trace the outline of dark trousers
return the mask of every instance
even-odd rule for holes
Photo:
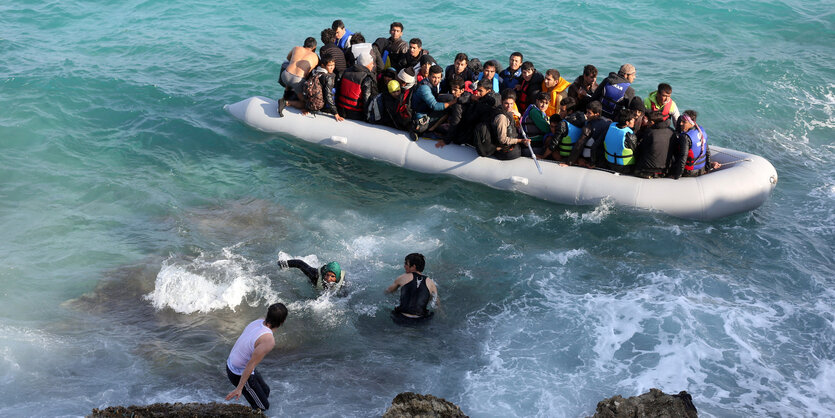
[[[268,397],[270,392],[270,388],[265,382],[259,372],[255,370],[253,375],[249,377],[244,386],[242,393],[253,409],[265,410],[269,409],[269,404]],[[229,380],[236,388],[239,383],[242,376],[233,373],[227,366],[226,369]]]

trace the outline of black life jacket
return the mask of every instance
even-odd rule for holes
[[[424,317],[428,315],[427,306],[431,299],[431,293],[426,284],[426,276],[413,271],[413,280],[401,287],[400,304],[395,309],[396,312],[409,314]]]

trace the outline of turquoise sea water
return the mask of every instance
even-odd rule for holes
[[[511,8],[507,2],[282,2],[146,1],[106,2],[25,0],[0,4],[0,308],[0,416],[78,416],[108,405],[220,401],[231,389],[223,371],[224,360],[242,327],[276,300],[289,305],[291,317],[277,334],[278,347],[260,366],[273,390],[271,416],[379,416],[399,391],[430,393],[455,402],[472,417],[590,416],[599,400],[617,394],[633,396],[653,388],[690,392],[702,416],[832,416],[835,405],[835,155],[835,11],[831,2],[771,1],[640,2],[628,4],[529,1]],[[765,156],[776,166],[781,179],[770,200],[753,212],[705,223],[622,209],[604,202],[595,207],[561,206],[440,176],[413,173],[287,138],[254,132],[230,118],[221,106],[255,95],[279,96],[276,75],[288,51],[338,18],[370,39],[387,34],[388,24],[397,19],[445,66],[458,51],[502,62],[516,49],[542,69],[556,67],[571,81],[590,62],[604,75],[626,61],[638,67],[637,92],[643,97],[661,81],[672,83],[679,107],[696,109],[714,144]],[[413,250],[427,254],[427,273],[437,280],[444,307],[427,328],[399,328],[387,316],[396,299],[381,292],[402,270],[402,257]],[[278,253],[316,263],[339,259],[351,280],[346,297],[318,296],[300,273],[275,270]]]

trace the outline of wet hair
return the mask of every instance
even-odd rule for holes
[[[501,93],[502,102],[503,101],[509,99],[513,99],[514,101],[517,99],[517,95],[514,89],[509,88],[505,88]]]
[[[443,74],[444,71],[443,68],[436,64],[434,64],[430,67],[429,72],[430,75],[435,74]]]
[[[510,54],[510,57],[518,56],[521,59],[519,60],[523,60],[523,56],[521,52],[520,52],[517,51]]]
[[[465,81],[460,76],[456,75],[452,75],[447,83],[451,91],[454,88],[463,89],[465,85]]]
[[[561,122],[563,118],[561,117],[559,113],[555,113],[549,117],[549,123],[557,123]]]
[[[455,56],[454,61],[455,62],[462,61],[469,61],[469,58],[467,54],[462,52],[460,52]]]
[[[395,28],[396,27],[400,28],[401,32],[403,31],[404,27],[402,23],[400,22],[394,22],[390,24],[390,30]]]
[[[549,94],[541,91],[535,95],[535,101],[545,100],[546,101],[550,103],[551,102],[551,98]]]
[[[422,42],[420,38],[412,38],[411,40],[410,38],[409,44],[414,44],[422,48]]]
[[[351,38],[351,45],[356,44],[365,43],[366,41],[364,37],[360,32],[355,32],[357,33],[352,34],[350,40]]]
[[[483,79],[478,82],[477,87],[478,88],[482,88],[486,90],[491,91],[493,90],[493,83],[491,80]]]
[[[697,119],[698,113],[694,110],[686,110],[682,113],[685,115],[689,116],[691,120],[695,123]]]
[[[405,256],[405,261],[407,264],[416,268],[418,272],[422,272],[425,267],[425,259],[423,255],[419,253],[412,253]]]
[[[304,42],[303,45],[304,48],[314,48],[318,45],[317,44],[316,40],[312,37],[307,37]]]
[[[555,69],[551,68],[553,69],[548,69],[545,74],[547,75],[551,75],[556,81],[560,81],[559,80],[561,76],[560,72],[556,69]]]
[[[489,60],[483,64],[482,71],[487,67],[492,67],[494,70],[495,72],[497,69],[497,65],[495,61],[493,60]]]
[[[284,304],[280,303],[276,303],[269,306],[266,314],[265,323],[271,328],[276,328],[282,325],[286,318],[288,314],[287,308]]]
[[[533,63],[529,61],[525,61],[520,68],[522,71],[531,70],[535,70],[535,67]]]
[[[577,105],[577,102],[575,98],[571,97],[567,97],[560,102],[560,106],[565,106],[566,110],[568,113],[572,113],[575,109]]]
[[[602,112],[602,104],[598,101],[597,100],[590,102],[586,107],[586,109],[596,114],[601,114]]]
[[[665,83],[660,83],[658,86],[657,91],[659,92],[663,92],[669,94],[673,93],[672,92],[672,88],[669,84]]]
[[[621,127],[625,126],[628,122],[637,118],[638,116],[637,111],[632,109],[623,108],[618,115],[617,122],[617,126]]]
[[[336,19],[338,20],[334,20],[332,24],[332,29],[335,31],[340,28],[344,29],[345,27],[345,26],[342,20]]]
[[[330,28],[326,28],[321,31],[321,35],[320,36],[323,43],[323,45],[328,45],[334,43],[336,40],[335,36],[335,32],[334,30]]]
[[[584,66],[583,73],[583,75],[596,77],[598,75],[598,71],[596,67],[593,65],[589,64],[589,65]]]
[[[654,124],[662,122],[665,118],[662,111],[661,110],[658,110],[650,112],[646,115],[648,119],[648,120]]]

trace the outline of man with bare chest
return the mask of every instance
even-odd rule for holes
[[[285,92],[283,98],[279,100],[278,107],[278,111],[279,115],[283,115],[283,110],[288,99],[293,99],[293,92],[297,98],[302,98],[303,81],[318,64],[319,59],[315,52],[317,44],[313,37],[309,37],[305,39],[303,46],[294,47],[287,56],[289,63],[285,69],[281,72],[281,79],[285,86]]]

